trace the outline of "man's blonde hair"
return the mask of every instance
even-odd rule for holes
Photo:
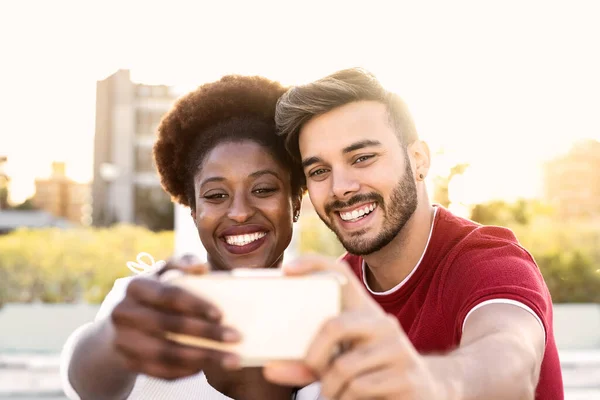
[[[373,74],[361,68],[352,68],[339,71],[314,82],[292,88],[280,97],[277,103],[275,117],[278,134],[285,137],[286,147],[294,158],[300,159],[298,140],[299,133],[303,125],[314,117],[325,113],[349,103],[359,101],[377,101],[383,103],[387,107],[391,123],[398,135],[400,142],[406,146],[418,138],[414,123],[407,107],[399,96],[386,90]]]

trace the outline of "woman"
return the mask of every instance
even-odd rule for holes
[[[276,101],[285,90],[281,85],[260,77],[227,76],[216,82],[204,85],[180,99],[160,123],[154,155],[162,185],[174,200],[189,207],[201,240],[207,252],[209,265],[214,269],[227,270],[235,268],[276,268],[281,265],[283,254],[292,237],[293,222],[297,220],[304,188],[302,169],[288,156],[281,138],[275,135],[274,114]],[[259,369],[239,369],[239,359],[232,354],[187,347],[164,339],[163,332],[172,331],[229,342],[238,340],[239,333],[220,324],[220,315],[213,306],[178,289],[164,284],[154,274],[118,282],[105,300],[95,322],[72,334],[64,350],[62,365],[65,391],[75,398],[74,390],[83,398],[200,399],[291,399],[297,394],[290,388],[279,387],[265,381]],[[188,259],[170,262],[167,268],[193,269],[203,267]],[[296,399],[317,398],[310,388],[298,391]]]

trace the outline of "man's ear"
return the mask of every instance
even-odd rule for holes
[[[430,151],[429,147],[425,141],[417,140],[408,146],[408,152],[412,160],[414,160],[414,171],[416,180],[423,180],[428,174],[430,167]]]
[[[196,213],[195,209],[190,208],[190,214],[193,220],[195,226],[197,226],[196,217]]]

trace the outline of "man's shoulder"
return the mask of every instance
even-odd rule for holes
[[[482,225],[469,219],[459,216],[441,207],[439,211],[440,215],[438,223],[437,236],[437,241],[446,241],[452,243],[452,248],[448,252],[461,253],[470,250],[481,251],[502,246],[513,246],[520,251],[524,251],[513,231],[506,227],[487,225]]]
[[[538,266],[530,252],[521,245],[513,232],[506,227],[477,225],[468,233],[455,242],[441,264],[440,274],[444,286],[453,290],[459,287],[464,287],[471,291],[481,289],[485,287],[499,287],[518,286],[527,287],[539,293],[546,293],[544,281]]]

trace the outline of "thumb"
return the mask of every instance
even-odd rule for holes
[[[346,310],[356,310],[375,305],[374,301],[366,291],[363,285],[358,278],[347,262],[340,260],[322,256],[305,256],[296,259],[283,267],[284,273],[289,276],[297,276],[323,272],[334,272],[339,274],[343,279],[342,292],[343,308]]]
[[[297,361],[270,361],[264,365],[263,372],[264,378],[272,383],[284,386],[294,386],[303,387],[317,381],[317,377],[303,362]]]

